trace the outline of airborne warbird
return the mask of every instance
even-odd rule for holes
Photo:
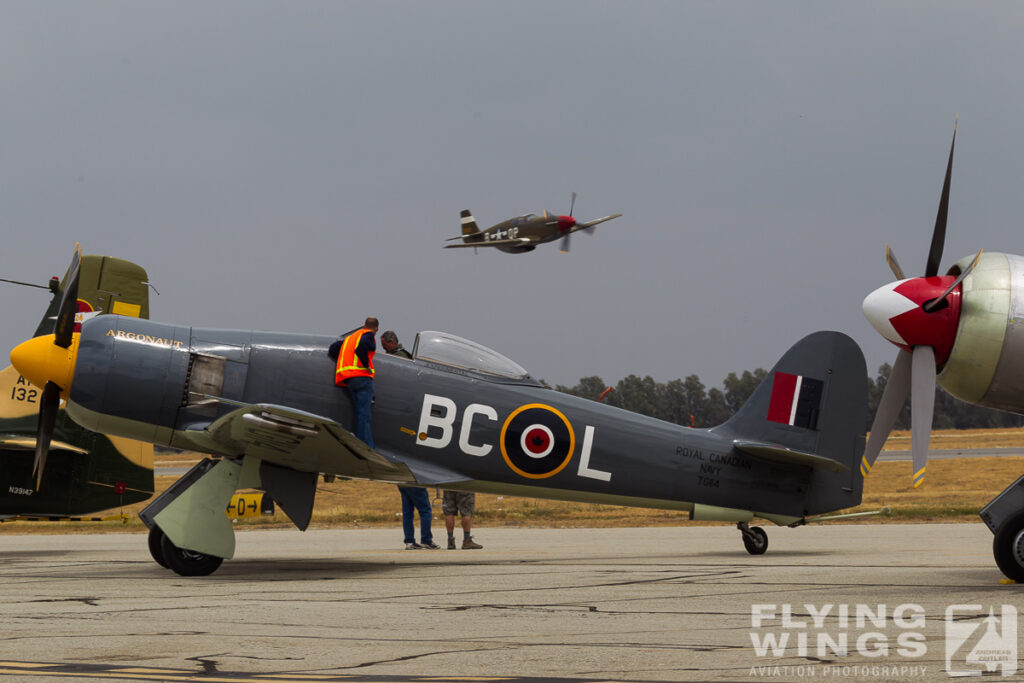
[[[410,360],[377,354],[372,450],[353,436],[353,408],[346,392],[333,384],[335,366],[326,353],[333,338],[298,334],[192,328],[124,317],[106,316],[87,321],[64,348],[60,336],[27,341],[12,352],[12,363],[37,386],[56,385],[67,400],[67,413],[85,428],[218,456],[201,462],[142,511],[154,559],[183,575],[208,575],[235,552],[234,533],[222,510],[237,488],[265,489],[301,530],[310,522],[319,474],[474,491],[682,510],[693,519],[736,521],[748,552],[760,555],[767,547],[767,534],[748,523],[756,517],[785,525],[801,525],[818,515],[860,504],[863,481],[858,465],[864,448],[867,373],[863,355],[854,341],[838,332],[819,332],[802,339],[786,353],[740,411],[725,424],[706,430],[682,427],[546,388],[515,362],[483,346],[446,333],[420,332]]]
[[[580,222],[572,216],[577,193],[573,192],[569,215],[550,214],[545,210],[542,215],[527,214],[503,221],[485,230],[480,230],[475,219],[469,210],[462,210],[461,215],[462,234],[447,241],[462,240],[462,243],[448,245],[444,248],[493,247],[508,253],[522,253],[534,250],[537,245],[561,239],[560,252],[569,253],[570,235],[578,230],[586,230],[588,234],[593,234],[595,227],[599,224],[621,216],[623,214],[614,214],[590,221]]]
[[[935,225],[923,276],[907,278],[889,247],[885,257],[897,281],[879,288],[865,298],[862,311],[875,329],[899,349],[872,425],[861,467],[866,476],[885,442],[909,394],[911,402],[913,478],[915,488],[924,480],[932,422],[936,383],[952,395],[968,403],[1024,415],[1024,331],[1019,322],[1024,306],[1024,256],[982,251],[955,262],[944,275],[938,275],[944,245],[956,131],[955,126]],[[1024,583],[1024,476],[982,511],[983,519],[995,535],[993,548],[997,563],[1006,576]]]
[[[154,489],[153,444],[90,432],[72,421],[52,398],[53,392],[44,400],[41,391],[25,379],[15,368],[9,366],[0,372],[0,517],[34,516],[59,517],[88,514],[145,500],[152,496]],[[72,324],[59,332],[69,337],[83,321],[95,315],[113,313],[146,318],[149,312],[146,271],[134,263],[106,256],[87,255],[81,258],[81,269],[76,292],[70,291],[67,285],[76,278],[70,271],[61,284],[55,277],[51,282],[52,299],[35,335],[53,334],[62,302],[65,309],[62,319]],[[53,437],[48,443],[37,441],[38,421],[51,425],[45,431]]]

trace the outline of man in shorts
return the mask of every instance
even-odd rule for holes
[[[461,549],[481,549],[483,546],[475,542],[471,535],[472,515],[475,508],[475,494],[462,492],[445,490],[443,498],[443,510],[448,537],[448,550],[456,549],[456,545],[454,533],[456,511],[461,515],[461,524],[464,534]]]

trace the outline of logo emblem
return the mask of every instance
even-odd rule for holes
[[[558,410],[542,404],[529,404],[520,407],[511,413],[502,426],[500,437],[500,447],[504,460],[513,471],[522,476],[534,479],[548,478],[560,472],[569,462],[574,452],[575,440],[573,429],[567,418]]]
[[[1009,676],[1017,671],[1018,656],[1017,647],[1017,609],[1011,605],[1003,605],[999,616],[991,606],[986,617],[980,604],[947,606],[945,624],[946,648],[946,671],[951,676],[980,676],[994,673],[998,669],[1001,676]]]

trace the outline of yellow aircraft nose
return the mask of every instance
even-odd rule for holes
[[[69,395],[75,367],[80,336],[78,333],[72,335],[71,345],[66,349],[58,346],[54,343],[55,335],[48,335],[37,337],[22,343],[13,349],[10,355],[11,364],[31,383],[42,389],[49,380],[61,387],[61,397],[67,399]]]

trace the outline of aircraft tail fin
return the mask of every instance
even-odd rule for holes
[[[461,237],[467,242],[475,241],[470,238],[480,233],[479,227],[473,215],[467,208],[460,212],[461,232]]]
[[[757,457],[781,463],[809,468],[810,479],[806,502],[806,515],[856,506],[860,503],[863,481],[859,466],[865,444],[867,409],[867,374],[865,360],[859,346],[847,335],[836,332],[816,332],[796,343],[777,363],[733,418],[711,431],[732,439],[736,449]]]
[[[87,255],[82,257],[75,331],[79,331],[81,322],[88,316],[103,313],[110,313],[145,318],[149,317],[149,298],[148,277],[144,268],[132,262],[114,257],[98,255]],[[53,333],[61,294],[66,286],[67,274],[65,274],[47,310],[37,328],[34,337]]]

